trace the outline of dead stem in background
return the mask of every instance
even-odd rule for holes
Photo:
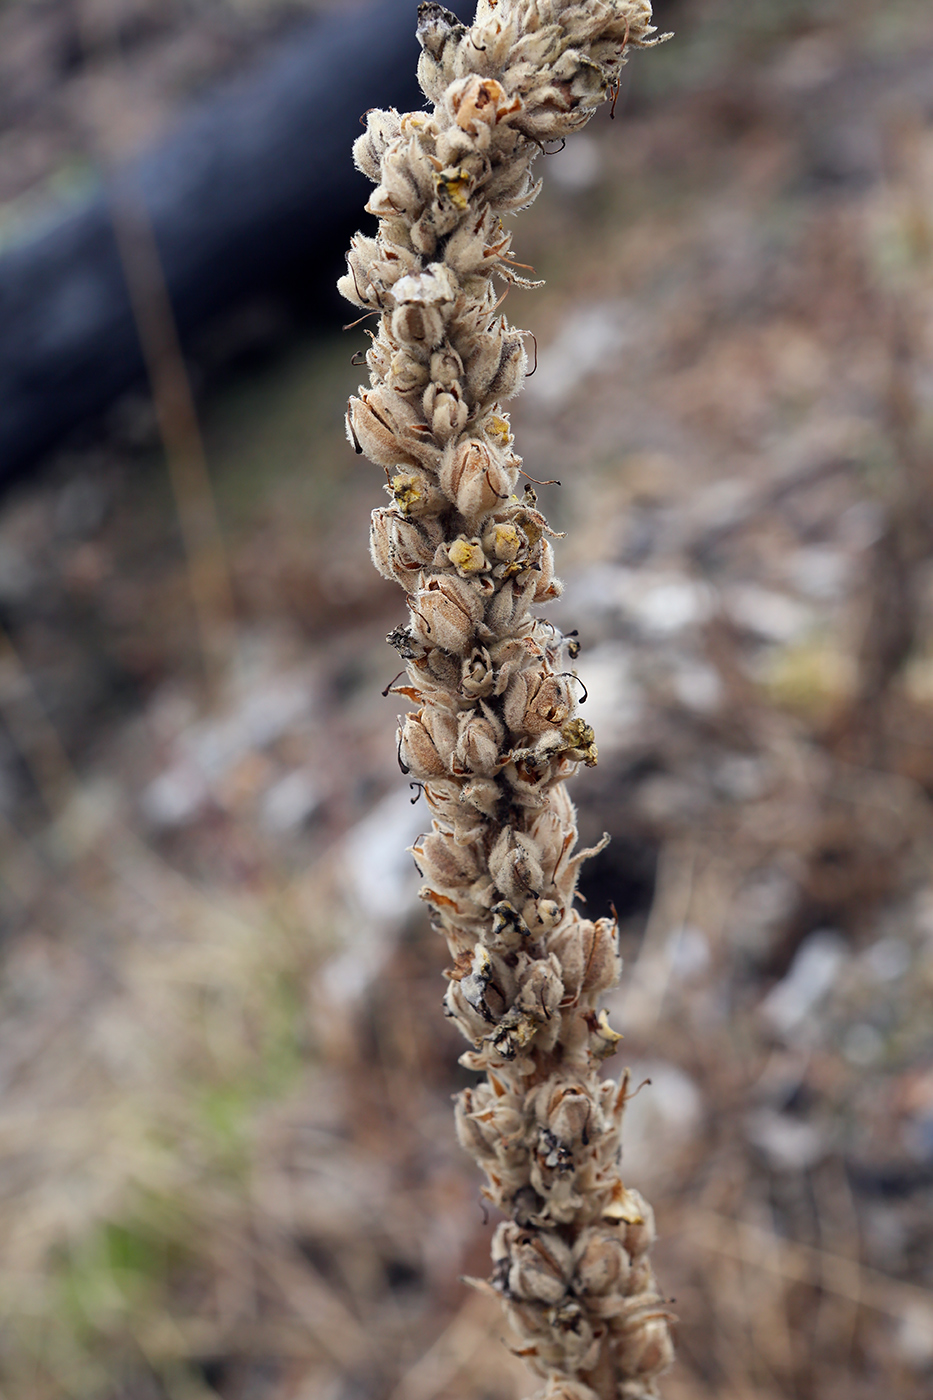
[[[190,588],[209,693],[216,694],[222,674],[234,655],[236,639],[235,610],[231,580],[194,401],[178,338],[153,231],[141,203],[134,200],[124,184],[111,186],[114,226],[142,344],[188,562]]]
[[[659,854],[654,898],[639,952],[624,981],[620,1001],[626,1027],[641,1033],[650,1031],[661,1015],[671,973],[672,953],[670,942],[688,922],[693,898],[697,850],[694,841],[668,841]]]
[[[193,394],[152,225],[143,202],[125,173],[117,177],[110,155],[106,129],[95,123],[91,131],[91,149],[107,178],[113,228],[139,336],[177,512],[187,563],[189,588],[209,699],[216,694],[226,668],[234,658],[236,645],[236,613],[232,582]],[[75,0],[75,17],[85,60],[94,47],[86,10],[87,0]]]
[[[704,1247],[753,1267],[775,1273],[786,1279],[807,1283],[837,1297],[900,1319],[908,1309],[918,1308],[933,1321],[933,1292],[893,1279],[850,1258],[780,1238],[771,1231],[709,1212],[687,1210],[684,1229],[698,1237]]]

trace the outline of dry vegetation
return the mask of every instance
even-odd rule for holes
[[[933,1382],[933,511],[933,24],[926,4],[686,0],[657,14],[679,39],[638,66],[624,112],[546,160],[547,190],[516,247],[553,284],[511,311],[538,336],[539,366],[514,414],[529,471],[564,483],[547,489],[547,512],[564,528],[562,626],[579,627],[601,766],[575,783],[584,837],[608,828],[615,841],[583,880],[591,914],[619,908],[628,970],[612,1020],[627,1033],[622,1058],[649,1084],[630,1105],[626,1167],[633,1185],[649,1183],[661,1230],[657,1272],[678,1300],[680,1364],[666,1384],[670,1400],[921,1400]],[[145,400],[122,403],[103,438],[69,448],[0,512],[0,906],[3,915],[0,1140],[0,1387],[7,1400],[512,1400],[527,1388],[493,1307],[457,1282],[485,1270],[490,1230],[450,1120],[460,1044],[440,1015],[444,954],[423,920],[401,848],[420,828],[391,751],[395,709],[378,694],[395,669],[382,637],[397,620],[395,590],[372,575],[365,526],[381,484],[342,442],[342,417],[356,339],[293,343],[203,402],[204,434],[239,617],[235,641],[206,684],[172,499]],[[176,34],[207,17],[242,35],[259,6],[173,5]],[[19,3],[0,10],[0,25],[54,24],[64,7]],[[159,93],[159,56],[171,24],[131,52]],[[6,113],[0,164],[27,117]],[[36,181],[73,156],[54,140]],[[100,14],[147,8],[114,0]]]

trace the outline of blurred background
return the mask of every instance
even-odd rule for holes
[[[426,819],[395,764],[390,631],[404,605],[367,559],[367,513],[382,500],[381,475],[344,443],[342,416],[366,337],[330,289],[368,188],[350,169],[349,145],[367,106],[414,103],[415,4],[400,0],[3,0],[0,18],[0,1385],[4,1400],[511,1400],[533,1389],[493,1307],[459,1281],[486,1272],[492,1228],[451,1125],[462,1043],[439,1012],[446,952],[426,925],[406,847]],[[609,830],[613,844],[583,871],[588,913],[619,912],[627,974],[610,1007],[640,1092],[629,1107],[624,1178],[650,1195],[658,1214],[657,1270],[682,1322],[668,1400],[921,1400],[933,1387],[933,10],[917,0],[658,0],[657,22],[677,39],[631,62],[617,107],[541,163],[545,193],[516,226],[516,254],[548,281],[543,291],[511,290],[507,314],[537,337],[537,370],[512,412],[521,451],[558,529],[562,629],[578,628],[600,763],[573,784],[584,840]]]

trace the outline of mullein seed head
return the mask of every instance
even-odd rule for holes
[[[583,919],[573,907],[580,864],[593,851],[576,852],[575,812],[562,782],[580,765],[598,761],[594,732],[578,712],[580,690],[570,666],[580,647],[534,615],[534,606],[559,597],[549,530],[530,485],[517,497],[520,468],[505,407],[528,373],[523,335],[499,315],[496,283],[520,282],[503,218],[535,199],[532,164],[543,142],[569,136],[614,92],[627,50],[655,44],[647,0],[480,0],[472,27],[435,2],[418,7],[419,79],[433,112],[370,111],[353,157],[375,186],[367,208],[380,221],[376,235],[353,238],[340,291],[379,320],[367,358],[371,382],[347,406],[350,443],[386,470],[390,504],[372,512],[371,551],[376,568],[406,591],[410,616],[388,639],[408,664],[408,684],[393,688],[418,706],[399,722],[398,761],[423,787],[433,826],[411,851],[425,883],[420,893],[451,948],[445,1009],[471,1045],[460,1061],[486,1078],[457,1097],[456,1122],[460,1141],[488,1176],[484,1194],[505,1216],[494,1237],[491,1289],[503,1299],[531,1368],[546,1381],[540,1400],[650,1400],[671,1358],[669,1320],[646,1257],[655,1233],[650,1207],[619,1178],[619,1134],[627,1087],[600,1077],[620,1038],[596,1003],[621,975],[615,923]]]

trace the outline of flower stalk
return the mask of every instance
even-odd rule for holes
[[[572,669],[578,646],[533,611],[559,596],[549,529],[530,484],[517,496],[521,468],[504,405],[521,387],[528,368],[522,333],[502,315],[496,282],[536,285],[519,275],[504,220],[538,195],[531,166],[544,144],[583,128],[598,105],[615,95],[626,52],[656,44],[647,0],[480,0],[472,27],[433,2],[418,7],[419,79],[433,112],[370,111],[353,151],[357,165],[376,185],[366,209],[380,221],[376,236],[355,235],[339,289],[358,308],[378,318],[367,355],[371,384],[348,404],[350,442],[386,471],[390,504],[373,512],[371,550],[376,569],[406,590],[410,617],[389,638],[407,664],[407,680],[391,688],[416,707],[399,721],[399,761],[422,786],[434,824],[412,851],[425,883],[420,893],[451,951],[445,1009],[471,1044],[461,1062],[484,1078],[456,1099],[457,1135],[487,1175],[483,1194],[504,1216],[493,1237],[493,1278],[478,1285],[501,1297],[547,1400],[649,1400],[672,1357],[668,1313],[646,1256],[655,1234],[651,1207],[619,1177],[620,1131],[628,1084],[600,1077],[620,1038],[597,1003],[621,975],[616,924],[583,918],[574,906],[579,868],[592,851],[576,851],[576,819],[564,780],[598,758],[593,731],[577,712],[581,688]]]

